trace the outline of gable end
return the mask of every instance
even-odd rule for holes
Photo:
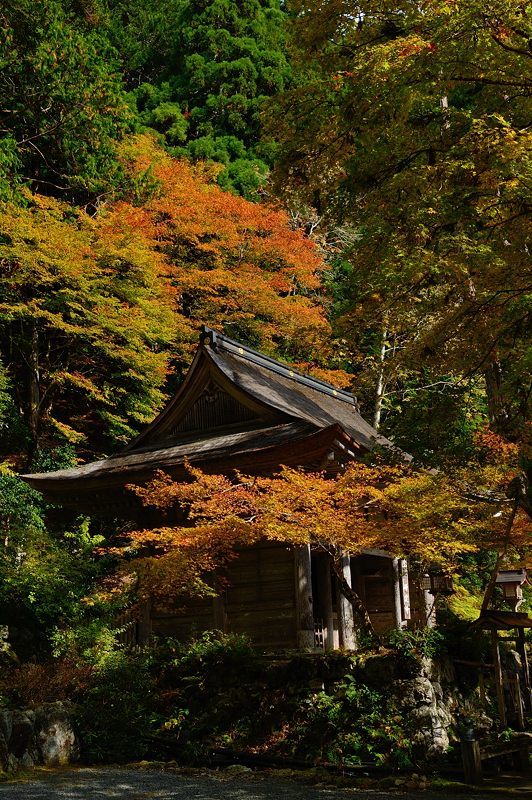
[[[174,436],[179,434],[215,430],[245,423],[262,422],[263,420],[251,409],[240,403],[238,399],[224,391],[220,387],[210,384],[205,388],[180,421],[168,431],[167,435]]]

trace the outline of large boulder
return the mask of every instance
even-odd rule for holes
[[[57,766],[69,764],[78,757],[78,744],[70,715],[62,703],[54,703],[40,707],[36,713],[34,733],[41,763],[47,766]]]
[[[22,757],[25,752],[31,748],[32,744],[34,729],[34,711],[24,711],[16,710],[12,712],[11,725],[11,734],[8,741],[9,750],[17,759]]]
[[[78,758],[79,750],[77,738],[67,706],[60,702],[41,705],[34,709],[10,710],[4,709],[0,711],[0,770],[11,772],[21,768],[27,769],[37,765],[56,766],[69,764]]]
[[[414,733],[413,738],[417,745],[422,757],[431,759],[443,755],[447,750],[450,744],[454,722],[452,710],[455,700],[443,690],[442,685],[443,676],[441,669],[428,659],[423,659],[418,675],[409,680],[397,681],[395,690],[400,698],[400,703]]]

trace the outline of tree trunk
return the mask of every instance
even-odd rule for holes
[[[380,638],[377,634],[365,606],[357,592],[349,585],[344,576],[342,566],[341,557],[336,557],[332,559],[332,566],[338,582],[339,587],[343,595],[348,599],[352,606],[360,621],[362,629],[375,641],[379,644],[383,644]]]
[[[383,328],[379,356],[379,368],[376,388],[373,421],[373,427],[378,431],[380,426],[385,384],[385,365],[387,328]]]
[[[508,520],[505,533],[505,538],[502,549],[498,551],[496,561],[488,583],[486,587],[480,612],[481,615],[487,611],[491,601],[495,587],[497,575],[507,550],[513,525],[519,506],[519,494],[514,500],[509,519]]]
[[[31,462],[37,450],[40,431],[40,407],[41,403],[40,390],[39,355],[39,339],[37,326],[34,322],[31,333],[29,361],[28,365],[29,369],[29,405],[28,420],[31,438],[30,448],[28,455],[28,461]]]
[[[488,413],[490,426],[494,432],[501,432],[506,426],[508,419],[508,413],[505,402],[503,391],[503,375],[501,366],[499,361],[494,360],[486,370],[484,374],[488,406]]]

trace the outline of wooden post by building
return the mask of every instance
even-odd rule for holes
[[[294,547],[295,563],[295,571],[297,618],[297,638],[299,650],[314,649],[315,643],[312,586],[311,558],[310,545]]]
[[[392,560],[394,599],[394,609],[395,625],[397,629],[402,629],[404,626],[402,595],[402,590],[401,586],[403,577],[402,572],[402,559],[394,558]]]
[[[321,603],[321,609],[325,631],[325,643],[325,650],[334,650],[334,625],[331,578],[331,572],[329,556],[325,555],[316,558],[318,596]]]
[[[480,745],[477,739],[471,738],[461,740],[461,749],[464,772],[465,782],[472,785],[480,785],[483,781]]]
[[[408,563],[406,559],[399,559],[399,565],[398,563],[400,582],[401,604],[401,615],[403,624],[407,625],[407,621],[411,619],[411,608],[410,595],[409,576]]]
[[[338,589],[337,596],[338,624],[339,636],[339,646],[347,649],[356,649],[357,644],[355,631],[353,607],[350,601]],[[341,556],[341,567],[344,578],[350,588],[352,585],[352,581],[350,561],[350,557],[347,553]]]

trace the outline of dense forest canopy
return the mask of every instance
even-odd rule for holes
[[[308,79],[280,97],[271,126],[283,142],[277,168],[278,182],[293,204],[313,206],[331,243],[338,237],[335,227],[349,240],[338,246],[333,283],[340,331],[357,330],[357,336],[348,339],[353,359],[369,367],[378,416],[386,394],[409,402],[409,376],[427,370],[416,382],[430,384],[438,377],[438,393],[446,391],[451,406],[466,385],[475,386],[482,375],[490,425],[512,436],[523,428],[530,400],[530,368],[526,340],[529,320],[530,266],[528,213],[530,206],[530,63],[527,39],[530,29],[523,3],[360,3],[329,2],[297,5],[296,62]]]
[[[365,417],[417,459],[416,464],[437,467],[447,476],[438,483],[439,522],[424,518],[431,478],[408,474],[401,485],[398,519],[410,519],[422,540],[444,524],[453,567],[474,594],[485,586],[500,543],[499,524],[456,499],[456,482],[503,497],[509,478],[531,469],[530,271],[530,12],[523,3],[432,0],[425,2],[279,2],[275,0],[42,0],[7,0],[1,9],[0,86],[0,433],[2,622],[18,607],[24,625],[41,629],[46,649],[57,632],[101,612],[113,591],[95,591],[97,580],[114,569],[113,543],[95,523],[48,508],[15,477],[21,469],[47,470],[108,454],[129,440],[153,417],[184,375],[201,323],[357,393]],[[299,491],[322,498],[321,514],[335,517],[337,487],[317,476]],[[512,559],[526,558],[521,517]],[[280,505],[293,475],[270,487]],[[367,485],[378,489],[385,469],[367,476]],[[485,552],[475,547],[477,525],[483,526]],[[463,539],[456,533],[465,518]]]
[[[265,101],[290,85],[291,69],[286,56],[285,14],[277,0],[208,3],[191,0],[166,0],[150,5],[141,0],[99,0],[83,3],[50,0],[37,4],[8,0],[0,18],[3,28],[1,89],[3,97],[0,190],[7,197],[20,185],[28,182],[38,190],[53,190],[77,201],[124,190],[124,176],[113,145],[124,133],[149,128],[158,132],[174,154],[221,164],[217,182],[225,188],[255,199],[274,161],[275,140],[261,137],[260,113]]]

